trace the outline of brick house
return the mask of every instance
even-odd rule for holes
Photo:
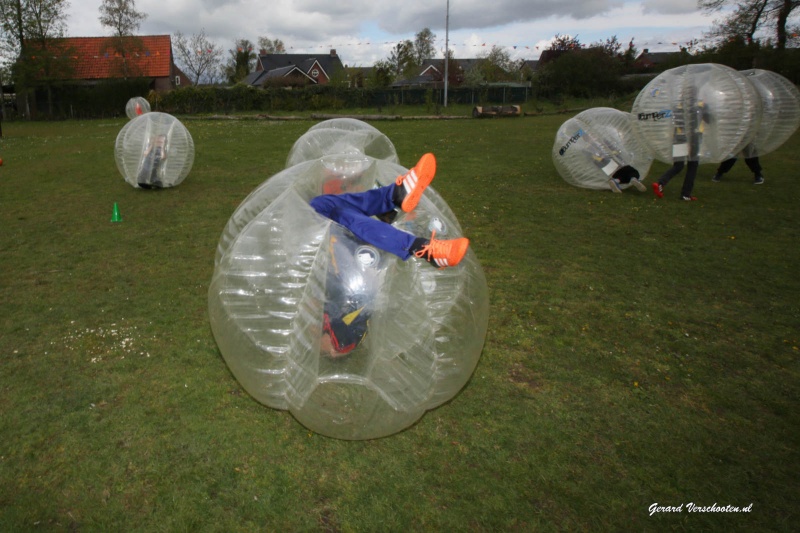
[[[67,60],[67,68],[62,71],[66,80],[83,82],[87,84],[96,84],[106,80],[130,78],[150,78],[150,89],[159,92],[167,91],[183,85],[191,85],[191,80],[175,65],[172,51],[170,35],[150,35],[148,36],[136,36],[120,39],[112,37],[69,37],[57,40],[59,49],[65,51],[63,58]]]
[[[661,69],[673,59],[681,54],[677,52],[650,52],[649,49],[643,49],[642,53],[635,59],[633,65],[636,69],[643,70],[657,70]]]
[[[331,49],[328,54],[268,54],[263,51],[259,54],[256,63],[256,70],[245,79],[245,83],[254,86],[263,86],[269,82],[279,83],[286,86],[321,85],[328,84],[333,76],[343,70],[344,66],[335,49]]]
[[[434,87],[443,86],[445,65],[444,64],[444,59],[426,59],[420,67],[420,73],[416,76],[412,78],[398,81],[392,84],[392,87],[406,87],[410,86],[423,87]],[[457,85],[463,82],[466,73],[477,65],[482,60],[478,59],[451,59],[448,66],[448,72],[449,82]]]

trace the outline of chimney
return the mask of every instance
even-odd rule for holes
[[[649,49],[648,48],[644,48],[646,49],[643,49],[642,54],[647,54],[649,53]]]
[[[337,54],[336,49],[331,49],[330,52],[330,57],[337,57]]]

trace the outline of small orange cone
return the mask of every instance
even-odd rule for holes
[[[115,201],[113,208],[113,212],[112,215],[111,222],[121,222],[122,218],[118,207],[118,205]]]

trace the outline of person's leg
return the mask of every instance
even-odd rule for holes
[[[760,175],[762,171],[762,168],[760,164],[759,158],[757,156],[753,157],[745,158],[745,162],[749,169],[756,175]]]
[[[682,198],[685,200],[692,200],[696,199],[692,195],[693,187],[699,165],[699,161],[688,161],[687,168],[681,192]]]
[[[324,216],[331,218],[328,213],[334,208],[355,210],[366,216],[376,216],[390,211],[397,207],[394,197],[396,185],[391,184],[386,186],[357,193],[346,193],[335,195],[323,195],[313,198],[310,203],[315,210]]]
[[[763,184],[764,180],[762,173],[762,168],[759,161],[759,159],[756,155],[755,157],[745,158],[745,162],[749,169],[753,172],[754,176],[754,184]]]
[[[138,185],[142,188],[149,189],[151,188],[152,176],[154,168],[154,164],[153,157],[147,154],[143,159],[141,168],[137,177],[137,181]]]
[[[322,195],[311,200],[310,205],[320,214],[347,228],[358,238],[383,250],[393,254],[404,260],[411,256],[411,249],[416,237],[384,222],[374,219],[372,215],[382,214],[393,209],[395,205],[392,199],[394,184],[360,193],[350,193],[339,195]]]
[[[684,161],[675,161],[672,167],[668,168],[652,185],[654,193],[658,198],[663,198],[663,190],[670,180],[682,170],[684,166]]]
[[[668,169],[661,175],[657,181],[662,187],[665,187],[673,177],[683,170],[685,163],[682,161],[675,161],[673,166]]]
[[[721,162],[717,169],[714,176],[712,177],[712,181],[716,182],[720,181],[722,177],[725,173],[729,172],[738,159],[734,157]]]

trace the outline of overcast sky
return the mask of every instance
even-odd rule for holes
[[[435,34],[438,57],[443,57],[446,37],[447,0],[402,0],[394,2],[370,0],[351,0],[345,3],[323,0],[136,0],[136,9],[148,15],[138,33],[142,35],[183,33],[188,36],[204,30],[208,38],[227,50],[232,49],[236,40],[244,38],[256,43],[259,37],[279,38],[291,53],[326,53],[333,47],[347,66],[370,66],[380,59],[385,59],[398,41],[413,39],[416,33],[427,27]],[[547,0],[449,0],[449,45],[457,58],[474,58],[486,53],[495,45],[505,47],[513,59],[536,59],[556,34],[574,36],[586,45],[615,36],[625,45],[633,38],[637,50],[674,51],[692,39],[701,39],[715,18],[704,15],[697,10],[697,0],[644,0],[635,2],[618,0],[572,0],[566,3]],[[98,19],[101,0],[71,0],[68,22],[68,35],[77,37],[110,35],[110,29],[101,26]]]

